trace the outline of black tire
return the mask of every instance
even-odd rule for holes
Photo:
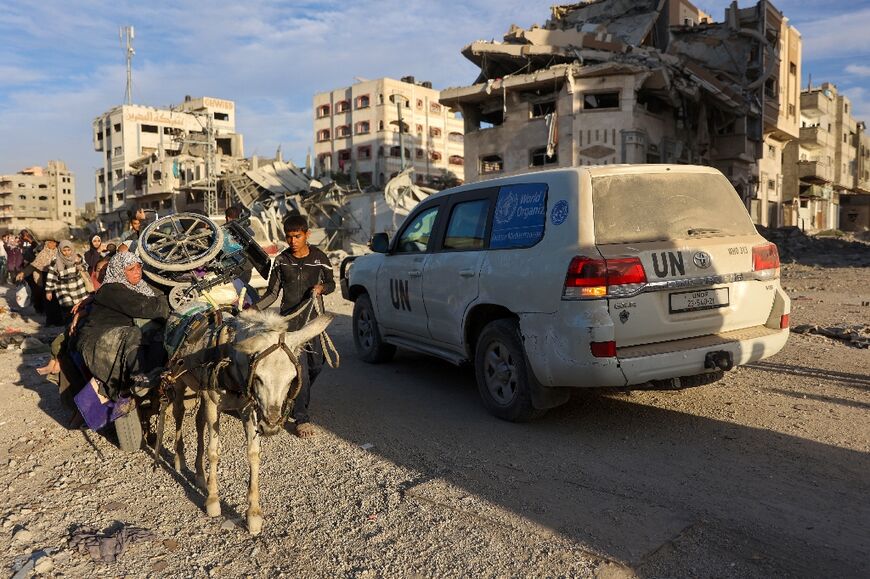
[[[542,416],[546,411],[537,409],[533,406],[531,395],[531,382],[534,378],[528,369],[518,324],[514,319],[498,319],[486,325],[478,338],[475,349],[475,374],[479,393],[487,409],[494,415],[501,419],[513,422],[526,422]]]
[[[141,449],[143,438],[143,432],[138,409],[135,405],[128,413],[115,420],[114,424],[119,444],[119,448],[123,451],[128,452],[135,452]]]
[[[396,352],[396,347],[383,342],[370,298],[366,293],[356,299],[353,312],[353,334],[355,347],[360,358],[364,361],[370,363],[380,363],[390,361]]]
[[[222,229],[206,217],[193,213],[176,213],[156,220],[143,229],[137,245],[137,253],[144,263],[158,270],[173,271],[188,271],[206,264],[218,255],[223,247],[224,234]]]

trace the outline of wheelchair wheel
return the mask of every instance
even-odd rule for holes
[[[137,251],[142,261],[158,270],[173,271],[188,271],[204,265],[216,257],[223,247],[224,234],[222,229],[207,217],[193,213],[178,213],[161,218],[148,225],[141,233]]]

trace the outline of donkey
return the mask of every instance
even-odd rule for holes
[[[244,424],[249,462],[249,485],[246,517],[249,532],[256,535],[262,530],[263,516],[259,496],[260,437],[274,435],[280,431],[292,407],[292,402],[299,391],[302,367],[299,360],[304,344],[324,332],[334,316],[327,313],[321,314],[298,331],[287,332],[288,319],[274,313],[249,310],[216,326],[211,325],[198,343],[186,345],[187,353],[181,360],[174,384],[173,413],[175,421],[175,469],[180,472],[184,459],[184,448],[181,429],[184,415],[184,399],[186,390],[191,389],[199,395],[200,403],[196,418],[197,431],[196,484],[208,493],[205,505],[208,516],[217,518],[221,514],[217,477],[220,413],[234,410],[238,412]],[[205,429],[209,432],[208,452],[208,473],[206,477]],[[163,431],[159,427],[158,446]]]

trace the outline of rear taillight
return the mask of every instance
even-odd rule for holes
[[[566,277],[563,293],[563,299],[590,299],[606,297],[629,295],[637,290],[648,281],[642,264],[639,258],[595,259],[579,256],[571,260]]]
[[[616,357],[616,341],[609,341],[605,342],[590,342],[591,351],[594,357],[602,358],[607,357]]]
[[[789,328],[790,317],[789,314],[785,314],[781,316],[780,327],[780,329],[784,329]]]
[[[770,279],[779,277],[780,269],[780,262],[776,245],[772,243],[762,245],[754,246],[752,250],[753,264],[753,270],[758,278],[763,279]]]

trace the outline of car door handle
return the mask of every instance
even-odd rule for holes
[[[408,272],[409,277],[413,278],[417,278],[421,277],[422,273],[420,270],[412,270]]]
[[[462,277],[468,278],[472,277],[476,274],[473,270],[469,269],[459,270],[459,275]]]

